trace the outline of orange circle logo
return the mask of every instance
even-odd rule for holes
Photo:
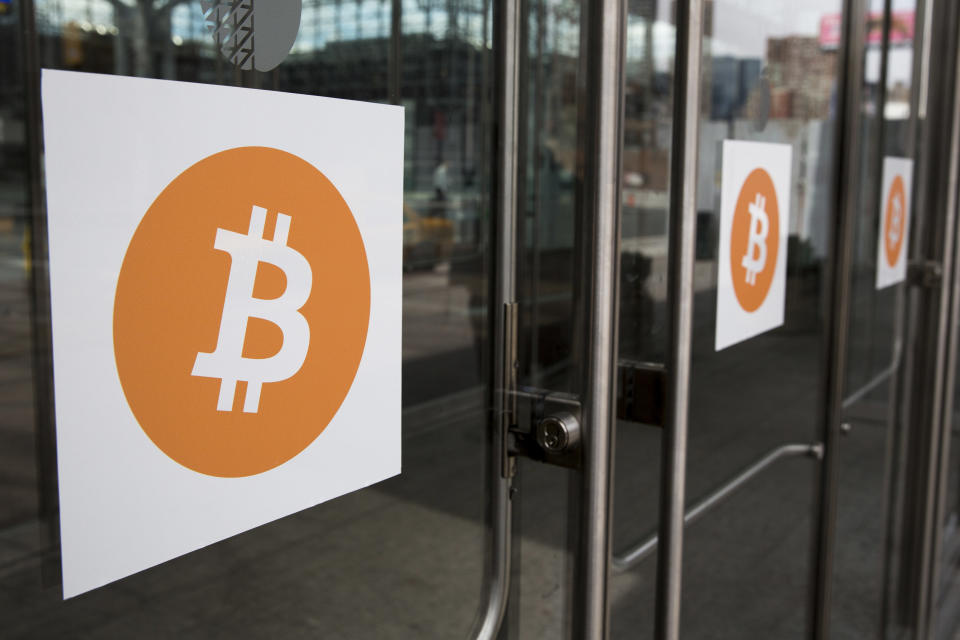
[[[169,457],[193,471],[220,477],[242,477],[264,472],[292,459],[318,437],[339,409],[356,375],[364,348],[370,311],[370,280],[364,245],[353,215],[334,185],[316,168],[292,154],[265,147],[243,147],[220,152],[197,162],[172,181],[153,202],[134,234],[122,263],[114,304],[114,346],[118,374],[128,404],[144,432]]]
[[[765,170],[758,168],[750,173],[743,184],[737,200],[733,218],[730,246],[730,265],[734,291],[738,302],[745,311],[752,312],[761,306],[769,291],[776,268],[779,238],[779,211],[775,188],[771,177]]]
[[[904,184],[901,176],[897,175],[891,185],[886,205],[883,226],[883,230],[885,254],[888,265],[892,267],[898,262],[903,243],[906,218],[906,198]]]

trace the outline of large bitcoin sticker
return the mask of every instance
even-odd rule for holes
[[[745,311],[752,312],[759,308],[765,300],[774,276],[779,246],[779,211],[775,188],[769,174],[763,169],[757,168],[748,175],[740,191],[735,208],[730,241],[730,266],[734,291],[738,302]]]
[[[364,348],[370,312],[370,280],[364,244],[353,214],[333,184],[317,169],[290,153],[263,147],[244,147],[215,154],[186,169],[163,190],[144,216],[129,245],[118,280],[114,309],[114,346],[118,373],[128,404],[145,434],[169,457],[191,470],[214,476],[235,477],[258,474],[285,463],[311,444],[333,419],[354,380]]]

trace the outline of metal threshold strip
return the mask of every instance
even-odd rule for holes
[[[759,459],[745,468],[725,483],[702,499],[684,513],[683,524],[688,525],[735,493],[738,489],[778,460],[787,457],[809,456],[821,460],[823,453],[823,443],[814,444],[788,444],[772,449]],[[653,533],[621,554],[612,556],[612,568],[619,573],[632,569],[657,548],[659,540],[657,533]]]

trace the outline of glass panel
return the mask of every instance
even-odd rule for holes
[[[485,234],[490,186],[491,4],[482,0],[452,0],[443,3],[414,0],[304,0],[299,34],[288,58],[269,73],[240,71],[220,55],[204,19],[203,3],[195,0],[35,0],[35,14],[17,14],[31,3],[0,2],[0,287],[0,319],[4,346],[0,359],[0,636],[233,637],[465,637],[479,605],[486,530],[484,364],[489,241]],[[62,603],[57,576],[56,521],[39,516],[43,507],[55,504],[55,479],[45,465],[51,426],[34,421],[31,351],[29,155],[40,135],[26,117],[38,106],[24,90],[23,75],[36,73],[23,54],[35,48],[39,66],[234,85],[372,101],[396,100],[406,107],[403,346],[403,475],[257,529]],[[20,20],[36,20],[37,39],[25,39]],[[37,372],[41,383],[50,372],[42,363]]]
[[[621,361],[663,363],[667,346],[667,233],[674,77],[675,27],[671,1],[657,1],[628,3],[623,166],[619,348]],[[659,509],[659,428],[621,421],[617,426],[614,471],[614,552],[619,554],[656,533]],[[654,621],[656,552],[625,574],[614,568],[611,582],[612,638],[652,637]],[[698,238],[698,255],[710,250],[711,240]]]
[[[719,488],[737,473],[784,444],[814,442],[818,437],[818,406],[821,383],[823,276],[832,219],[831,192],[834,170],[837,43],[822,32],[822,21],[838,18],[843,6],[839,0],[754,2],[747,0],[717,0],[707,3],[703,49],[702,115],[699,150],[697,249],[687,485],[688,506]],[[815,465],[809,460],[790,455],[775,462],[685,530],[682,634],[684,638],[805,637]],[[722,140],[786,143],[792,148],[792,164],[785,314],[783,326],[717,352],[714,347],[718,264]],[[635,357],[661,359],[662,350],[643,341],[663,345],[664,244],[637,239],[641,232],[630,228],[629,207],[624,216],[625,282],[640,281],[641,285],[625,284],[622,308],[633,316],[622,319],[622,347]],[[615,549],[622,552],[654,529],[657,515],[658,431],[624,423],[618,431]],[[651,637],[656,563],[652,555],[614,581],[614,636]],[[669,104],[662,87],[669,87],[669,67],[658,60],[658,25],[665,45],[672,40],[671,28],[662,23],[653,27],[653,82],[647,81],[637,103],[651,121],[651,145],[664,158],[666,142],[660,141]],[[645,207],[661,213],[667,203],[645,195]],[[670,2],[658,3],[658,20],[669,20]],[[636,120],[627,125],[628,158],[632,136],[638,127]],[[650,166],[667,162],[650,156]],[[630,78],[644,78],[635,67]]]
[[[581,3],[568,0],[533,0],[524,4],[521,44],[520,133],[519,222],[517,298],[519,302],[519,383],[524,386],[579,394],[577,373],[580,366],[574,308],[578,277],[575,226],[579,211],[576,203],[579,93]],[[512,594],[515,606],[510,624],[511,638],[567,638],[570,621],[571,573],[577,532],[575,499],[580,473],[520,458],[515,485],[518,490],[514,501],[520,538],[520,573]]]
[[[832,629],[840,637],[883,637],[889,623],[884,595],[895,568],[887,564],[887,548],[894,543],[893,513],[888,503],[892,482],[896,482],[897,452],[903,449],[891,418],[894,385],[899,358],[896,346],[902,321],[904,285],[897,285],[876,289],[877,235],[880,216],[882,161],[884,156],[912,157],[914,117],[912,113],[914,20],[915,4],[914,0],[893,1],[892,28],[886,62],[886,103],[881,95],[883,14],[884,0],[871,0],[865,17],[868,33],[860,110],[860,160],[850,288],[851,299],[846,384],[848,403],[844,416],[851,429],[839,445],[839,472]]]

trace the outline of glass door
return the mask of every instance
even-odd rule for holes
[[[706,3],[704,15],[694,265],[689,286],[694,290],[689,432],[686,443],[686,488],[681,621],[684,636],[697,637],[897,637],[893,617],[918,612],[909,587],[898,577],[903,531],[917,520],[898,509],[918,489],[904,486],[903,407],[917,400],[901,394],[903,315],[910,284],[878,285],[878,239],[883,159],[914,157],[922,78],[929,72],[913,51],[926,51],[924,5],[902,2],[827,2],[770,6],[730,0]],[[725,150],[730,141],[786,144],[791,155],[783,323],[731,346],[720,345],[723,271],[732,269],[723,255]],[[613,635],[665,637],[647,611],[664,612],[663,564],[674,559],[661,549],[667,532],[650,489],[657,484],[656,465],[667,460],[668,435],[629,415],[618,427],[613,608]],[[663,344],[648,337],[670,333],[670,299],[667,293],[670,238],[652,239],[630,218],[651,219],[651,212],[636,206],[629,179],[624,182],[623,242],[625,283],[633,283],[621,299],[621,357],[635,362],[664,362]],[[631,73],[643,79],[649,68],[628,65],[625,155],[651,153],[650,139],[631,140]],[[661,467],[660,502],[676,487]],[[664,14],[647,10],[654,34]],[[937,370],[929,358],[913,366]],[[931,231],[934,244],[944,235]],[[929,566],[916,559],[909,566]]]
[[[283,7],[287,23],[256,18],[254,3],[165,0],[26,0],[0,4],[3,45],[0,158],[6,171],[1,179],[5,342],[0,451],[4,457],[0,513],[0,634],[5,637],[116,636],[533,637],[601,637],[607,633],[611,428],[614,403],[617,215],[619,168],[621,50],[625,25],[615,3],[387,0],[306,0]],[[403,471],[400,476],[258,528],[63,602],[60,588],[55,440],[39,78],[41,68],[123,75],[397,104],[404,107],[403,256]],[[650,188],[664,190],[666,177],[662,171]]]
[[[253,70],[234,46],[237,26],[226,17],[244,3],[171,0],[30,0],[0,3],[0,167],[0,315],[3,327],[0,408],[0,635],[6,638],[101,637],[468,637],[477,617],[485,576],[488,444],[488,286],[493,275],[491,241],[493,34],[492,3],[476,0],[446,2],[360,0],[352,2],[309,0],[285,3],[296,10],[292,31],[257,31],[258,61],[285,45],[272,71]],[[406,108],[403,222],[403,473],[396,478],[261,527],[64,602],[60,587],[49,323],[38,80],[41,68],[145,77],[398,104]],[[218,118],[197,104],[197,116],[216,128]]]
[[[0,634],[4,637],[193,637],[744,638],[873,634],[876,613],[891,610],[894,563],[881,564],[899,517],[883,507],[901,427],[886,384],[896,388],[906,284],[877,293],[870,283],[880,154],[912,155],[920,90],[908,60],[914,36],[892,34],[925,4],[889,1],[615,0],[292,0],[282,12],[297,23],[243,22],[252,0],[0,0],[0,317],[5,347],[0,356]],[[402,224],[402,474],[394,478],[260,527],[66,601],[60,589],[57,485],[39,72],[43,68],[163,79],[402,105],[405,122]],[[751,219],[735,260],[728,192],[737,148],[776,157],[777,231],[772,230],[769,196],[743,203]],[[767,258],[777,266],[774,321],[732,341],[725,303],[738,276],[752,287]]]

